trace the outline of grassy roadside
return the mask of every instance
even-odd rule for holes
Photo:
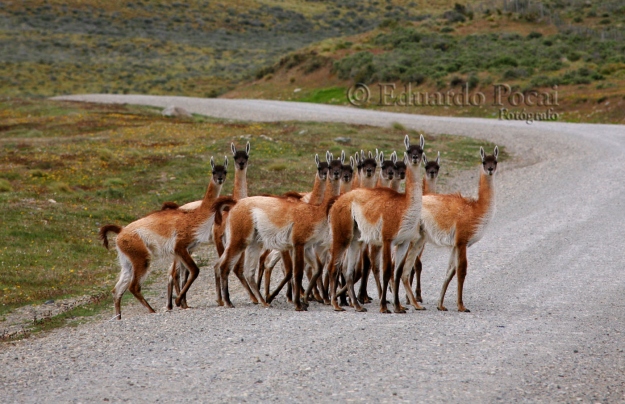
[[[160,207],[162,202],[172,200],[182,203],[201,198],[207,184],[212,155],[219,161],[228,153],[232,140],[241,147],[248,139],[252,143],[249,177],[250,195],[310,189],[314,173],[314,153],[366,150],[378,148],[388,153],[401,147],[404,133],[417,134],[398,125],[387,129],[358,125],[305,122],[254,123],[226,121],[197,116],[189,119],[164,118],[156,110],[145,107],[96,105],[28,99],[0,100],[0,204],[2,208],[0,234],[0,317],[17,307],[75,295],[105,296],[113,285],[119,270],[114,254],[103,249],[97,239],[98,227],[106,223],[126,224]],[[447,174],[478,165],[478,146],[493,147],[488,143],[455,136],[428,136],[425,151],[433,155],[440,150],[444,160],[442,182]],[[231,170],[222,194],[231,193],[232,181]],[[347,144],[336,143],[336,137],[347,137],[352,140]],[[85,311],[73,311],[66,316],[83,316]]]

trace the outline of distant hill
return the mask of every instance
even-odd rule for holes
[[[429,92],[466,87],[482,90],[502,80],[521,92],[559,85],[567,111],[580,110],[567,119],[621,122],[625,108],[618,108],[625,93],[625,3],[619,0],[563,0],[417,1],[377,0],[327,1],[265,0],[168,2],[164,1],[30,0],[0,2],[0,95],[21,97],[81,93],[131,93],[270,98],[345,104],[345,89],[357,82],[373,84],[379,82],[410,83]],[[456,109],[454,114],[487,116],[492,112]],[[435,110],[419,112],[446,114],[450,111]],[[606,108],[596,106],[607,101]]]

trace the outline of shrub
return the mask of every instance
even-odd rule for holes
[[[283,163],[274,163],[270,165],[266,168],[270,171],[283,171],[287,169],[287,165]]]
[[[454,10],[448,10],[450,11],[445,11],[442,16],[445,19],[450,23],[454,23],[465,22],[466,20],[465,16],[462,14]]]
[[[256,71],[255,75],[254,75],[256,79],[260,79],[269,74],[273,74],[275,71],[275,67],[273,66],[267,66],[261,68]]]
[[[123,187],[127,186],[127,184],[123,179],[117,178],[107,178],[103,183],[104,186],[111,187]]]
[[[574,52],[570,52],[567,56],[567,59],[573,62],[578,61],[581,57],[581,56],[578,52],[572,51]]]
[[[413,83],[417,85],[417,86],[423,84],[426,80],[426,76],[418,71],[418,70],[414,68],[410,68],[412,69],[407,70],[400,78],[402,82],[407,83]]]
[[[471,75],[470,75],[467,81],[469,89],[472,90],[476,88],[479,84],[480,81],[477,75],[473,74]]]
[[[52,182],[54,183],[50,184],[48,188],[52,191],[56,193],[70,193],[74,191],[71,188],[67,183],[63,182]]]
[[[450,83],[450,87],[455,87],[459,86],[460,87],[464,85],[465,83],[465,82],[461,77],[455,76],[451,79]]]
[[[490,67],[498,67],[509,66],[516,67],[518,66],[518,62],[513,57],[509,56],[501,56],[491,62]]]
[[[0,192],[4,193],[5,192],[12,192],[13,190],[13,188],[11,184],[8,180],[4,179],[0,179]]]
[[[393,122],[392,125],[391,125],[394,130],[400,131],[404,131],[406,130],[405,126],[398,122]]]
[[[544,35],[542,33],[533,31],[526,37],[529,39],[533,39],[540,38]]]
[[[553,87],[551,86],[562,84],[559,78],[555,77],[550,77],[542,75],[541,76],[537,76],[532,78],[530,82],[531,86],[534,87]]]
[[[108,162],[113,160],[115,156],[113,152],[110,150],[106,148],[101,148],[97,150],[98,153],[98,157],[103,161]]]

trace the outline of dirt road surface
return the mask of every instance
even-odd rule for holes
[[[449,251],[427,247],[424,257],[424,311],[385,315],[378,313],[376,300],[367,313],[335,312],[329,307],[313,303],[307,313],[294,312],[282,296],[269,310],[253,305],[238,291],[233,298],[235,310],[216,307],[210,271],[204,271],[190,293],[189,303],[196,308],[148,315],[144,310],[132,311],[121,321],[100,321],[0,347],[0,396],[3,402],[78,402],[110,400],[239,402],[243,401],[480,402],[625,402],[625,189],[625,127],[613,125],[507,122],[481,119],[432,117],[389,113],[323,105],[269,101],[205,99],[148,96],[88,95],[60,97],[71,100],[183,107],[191,112],[224,118],[267,121],[286,120],[339,121],[388,127],[393,122],[428,132],[475,136],[503,145],[516,157],[498,168],[497,212],[483,239],[469,250],[469,266],[463,301],[472,313],[455,312],[455,280],[446,297],[448,313],[435,310]],[[475,193],[477,186],[477,173],[462,184],[463,192]],[[164,307],[162,295],[149,298],[156,306]]]

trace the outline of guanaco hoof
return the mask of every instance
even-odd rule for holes
[[[458,309],[459,312],[468,312],[466,313],[470,312],[470,310],[466,308],[462,309]]]
[[[406,312],[405,308],[399,308],[401,309],[396,309],[395,308],[394,313],[399,314],[405,314]]]
[[[390,314],[392,312],[386,308],[381,308],[380,311],[380,313],[386,314]]]
[[[415,310],[420,310],[418,311],[425,310],[427,309],[423,306],[417,305],[419,306],[414,307]]]
[[[357,312],[367,312],[367,309],[363,307],[358,308],[360,309],[356,309]]]
[[[441,311],[447,311],[447,309],[443,306],[437,306],[438,310]]]
[[[338,311],[341,312],[346,310],[341,307],[335,307],[334,310],[336,311]]]

